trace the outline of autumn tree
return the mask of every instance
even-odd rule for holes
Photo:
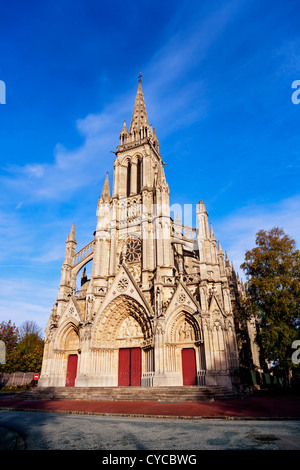
[[[16,348],[16,358],[15,365],[16,371],[33,371],[33,372],[41,370],[42,360],[43,354],[44,342],[42,338],[42,333],[41,329],[36,322],[32,321],[26,321],[19,327],[20,338]]]
[[[18,328],[10,322],[0,324],[0,339],[4,340],[7,346],[6,353],[6,364],[1,366],[1,372],[5,372],[9,373],[14,372],[33,372],[41,370],[44,344],[41,330],[35,322],[30,321],[26,321]]]
[[[36,322],[32,321],[26,321],[20,326],[19,331],[20,338],[19,342],[18,347],[24,350],[29,350],[42,340],[42,331],[40,327],[38,326]]]
[[[259,325],[258,341],[262,348],[265,358],[287,374],[290,369],[296,366],[291,359],[293,353],[292,346],[293,341],[300,339],[300,252],[296,248],[295,241],[288,236],[282,229],[275,227],[268,231],[260,230],[256,236],[256,247],[246,252],[245,261],[241,266],[246,275],[247,281],[245,286],[247,297],[245,304],[245,311],[247,316],[255,315],[258,319]]]
[[[6,350],[10,350],[16,347],[19,337],[19,331],[15,324],[11,322],[11,319],[7,322],[4,321],[0,323],[0,339],[4,342],[6,346]]]
[[[0,364],[0,372],[7,372],[11,361],[19,339],[19,331],[16,325],[10,321],[4,321],[0,323],[0,338],[5,344],[5,364]]]

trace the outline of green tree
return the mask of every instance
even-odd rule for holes
[[[43,353],[44,342],[42,338],[42,333],[40,328],[35,321],[26,321],[19,327],[20,335],[20,339],[17,345],[16,350],[15,365],[16,371],[24,372],[29,371],[35,372],[35,371],[39,372],[41,369]]]
[[[29,321],[24,322],[18,329],[10,320],[9,322],[0,324],[0,339],[4,340],[7,345],[6,364],[0,366],[0,371],[9,373],[16,372],[39,372],[41,369],[44,345],[44,342],[42,338],[41,330],[35,322]]]
[[[28,351],[34,347],[38,343],[43,340],[42,339],[42,331],[40,327],[38,326],[36,322],[32,321],[26,321],[20,326],[19,330],[20,338],[18,346],[19,349],[24,351]]]
[[[19,331],[15,324],[11,322],[11,319],[7,322],[4,321],[0,323],[0,339],[5,342],[6,347],[6,351],[11,350],[16,347],[17,343],[19,339]]]
[[[290,369],[297,366],[291,360],[293,351],[292,346],[293,341],[300,338],[299,331],[300,321],[299,317],[300,309],[300,252],[296,248],[295,241],[288,236],[282,229],[275,227],[268,231],[261,230],[256,235],[256,247],[246,252],[245,261],[241,266],[247,277],[246,287],[247,299],[244,304],[246,316],[254,315],[258,318],[259,326],[258,341],[262,348],[265,358],[287,374]]]
[[[0,372],[10,372],[10,368],[12,361],[13,363],[14,352],[17,346],[19,339],[19,331],[15,324],[10,321],[6,322],[4,321],[0,323],[0,340],[4,341],[5,345],[5,364],[0,364]]]

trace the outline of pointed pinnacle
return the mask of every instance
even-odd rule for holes
[[[215,237],[212,225],[212,223],[210,223],[210,238],[215,240]]]
[[[181,220],[178,212],[177,211],[176,223],[181,224]]]
[[[141,79],[139,78],[138,88],[135,101],[129,132],[131,133],[134,127],[137,132],[139,132],[140,128],[144,126],[149,128],[149,124],[146,109],[143,92],[141,83]]]
[[[102,202],[110,202],[111,198],[110,193],[109,181],[108,176],[109,172],[106,172],[106,177],[103,188],[102,193],[100,200]]]
[[[197,213],[203,213],[207,214],[206,208],[203,200],[200,200],[197,206]]]
[[[159,162],[157,176],[156,185],[162,189],[168,189],[168,185],[165,176],[163,165],[160,163]]]
[[[69,237],[69,241],[72,241],[70,240],[74,241],[75,239],[75,223],[73,223],[72,226],[71,231]]]
[[[128,133],[126,125],[126,120],[124,120],[123,129],[122,127],[121,134],[124,133]]]

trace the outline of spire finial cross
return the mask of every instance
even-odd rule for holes
[[[142,75],[140,71],[138,77],[140,80],[142,77]]]

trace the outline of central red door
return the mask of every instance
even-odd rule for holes
[[[130,384],[130,349],[120,349],[119,352],[119,370],[118,385],[121,386],[129,386]]]
[[[133,386],[140,386],[141,384],[141,349],[139,348],[133,348],[130,350],[131,354],[131,360],[130,381],[130,385]]]
[[[182,349],[182,365],[183,381],[183,385],[196,385],[196,369],[195,350],[192,348],[185,348],[187,349]]]
[[[119,361],[118,386],[141,386],[141,348],[125,348],[119,350]]]
[[[66,387],[71,386],[71,387],[75,386],[75,381],[77,373],[77,368],[78,356],[73,354],[68,356],[67,372],[66,379]]]

